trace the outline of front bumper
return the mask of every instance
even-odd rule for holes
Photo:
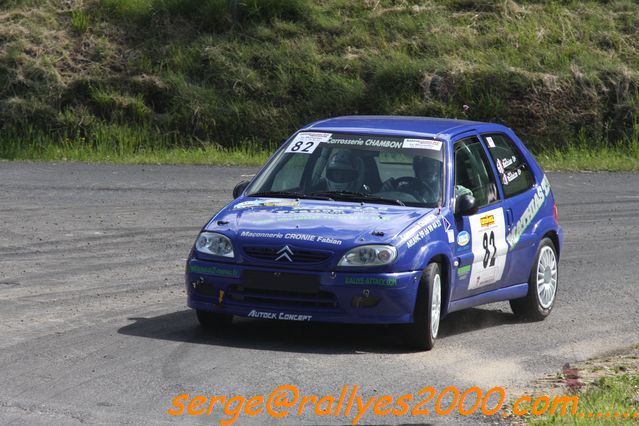
[[[386,324],[411,322],[421,271],[367,274],[344,271],[336,272],[281,269],[203,261],[192,258],[188,260],[185,281],[189,308],[248,317],[287,320],[350,323]]]

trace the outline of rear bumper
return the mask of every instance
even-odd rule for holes
[[[185,276],[188,306],[195,309],[247,317],[286,320],[349,323],[387,324],[412,322],[412,317],[418,285],[422,271],[367,274],[359,273],[292,270],[219,263],[189,259]]]

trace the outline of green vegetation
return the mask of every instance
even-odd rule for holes
[[[266,161],[271,152],[256,144],[249,144],[231,149],[208,143],[186,147],[181,146],[165,136],[156,135],[149,139],[149,129],[113,125],[96,128],[90,141],[82,137],[73,139],[63,138],[54,142],[50,136],[27,127],[22,133],[6,134],[2,137],[1,157],[17,160],[33,160],[90,162],[132,164],[190,164],[213,165],[247,165],[258,166]]]
[[[633,413],[639,413],[639,375],[623,374],[618,376],[608,377],[602,377],[590,386],[586,392],[580,395],[578,413],[583,413],[585,417],[558,416],[537,418],[533,417],[528,418],[529,424],[538,425],[566,424],[581,425],[636,425],[639,419],[638,417],[633,417]],[[588,413],[592,413],[594,417],[588,417]],[[624,412],[629,416],[624,418]],[[601,413],[600,418],[596,413]],[[621,415],[616,416],[617,412]]]
[[[616,146],[612,146],[604,140],[594,140],[582,134],[577,137],[576,141],[565,146],[542,149],[538,154],[537,159],[545,170],[570,170],[575,171],[580,170],[603,171],[639,171],[639,127],[635,127],[633,133]]]
[[[397,114],[452,117],[502,122],[515,129],[549,169],[570,168],[639,170],[639,49],[639,4],[631,0],[572,1],[454,0],[239,0],[238,10],[230,11],[228,0],[5,0],[0,7],[0,158],[132,162],[259,163],[281,140],[302,124],[325,117],[348,114]]]
[[[539,153],[537,159],[545,170],[556,170],[577,171],[581,170],[594,171],[639,171],[639,144],[635,144],[631,147],[622,149],[620,148],[611,148],[607,146],[596,146],[570,145],[562,149],[557,148]]]

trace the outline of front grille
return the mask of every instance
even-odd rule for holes
[[[229,288],[228,299],[235,302],[255,305],[324,308],[335,308],[337,305],[335,295],[326,291],[320,291],[320,284],[319,277],[311,275],[254,271],[245,271],[242,276],[242,283],[233,285]]]
[[[317,250],[299,249],[291,247],[292,254],[290,257],[293,263],[319,263],[328,260],[331,256],[333,252]],[[244,246],[243,249],[246,256],[254,259],[270,261],[274,261],[279,257],[281,253],[277,253],[283,248],[281,247],[257,246]],[[288,259],[282,259],[279,261],[288,263]]]

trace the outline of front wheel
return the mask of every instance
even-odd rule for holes
[[[430,350],[433,348],[439,329],[441,313],[442,297],[442,290],[440,268],[439,264],[435,263],[430,263],[424,271],[419,284],[414,311],[414,322],[408,326],[406,339],[410,346],[419,350]]]
[[[233,317],[232,315],[216,313],[202,310],[196,310],[197,317],[200,324],[203,328],[210,329],[218,329],[223,328],[231,324]]]
[[[515,315],[520,318],[535,321],[540,321],[546,318],[551,312],[555,302],[558,286],[558,265],[556,251],[554,244],[549,238],[544,238],[540,243],[529,279],[528,286],[528,294],[523,298],[511,300],[510,305]]]

